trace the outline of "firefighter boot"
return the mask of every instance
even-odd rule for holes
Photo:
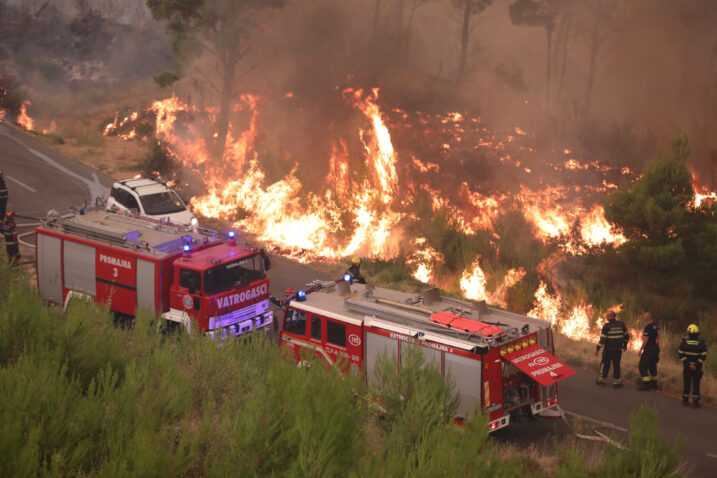
[[[650,388],[654,390],[657,390],[658,388],[658,383],[656,378],[653,378],[650,383]]]
[[[699,398],[695,398],[693,401],[693,408],[698,409],[696,408],[700,408],[700,400]]]
[[[601,376],[597,378],[596,383],[597,385],[604,386],[605,384],[605,379]]]
[[[614,388],[618,388],[622,387],[622,383],[620,379],[614,379],[613,382],[613,386]]]
[[[648,391],[652,389],[651,382],[643,378],[643,379],[640,385],[637,389],[639,391]]]
[[[689,406],[689,396],[684,396],[683,394],[682,402],[683,406]]]

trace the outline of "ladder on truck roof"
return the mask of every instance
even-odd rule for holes
[[[479,309],[471,307],[465,303],[453,300],[446,301],[457,304],[462,308],[453,307],[445,311],[437,311],[419,304],[411,303],[403,303],[393,300],[374,296],[368,291],[363,297],[346,297],[343,302],[346,308],[355,312],[373,316],[403,325],[408,325],[421,330],[472,342],[478,345],[491,346],[496,343],[517,338],[519,334],[515,327],[510,327],[506,324],[483,322],[465,315],[474,312],[479,318],[480,314]],[[460,327],[451,326],[451,321],[442,320],[449,314],[453,315],[452,320],[459,319]],[[463,328],[467,323],[471,323],[474,327]],[[439,300],[448,299],[439,296]]]
[[[47,221],[49,226],[57,225],[62,231],[70,234],[83,236],[88,239],[110,243],[110,245],[123,246],[127,246],[127,240],[126,235],[107,226],[99,224],[90,224],[77,222],[62,218],[60,218],[55,221]]]
[[[107,218],[118,222],[122,222],[128,224],[152,229],[157,231],[175,234],[176,233],[189,232],[189,227],[179,224],[175,224],[154,219],[131,215],[125,215],[107,211],[106,216]]]

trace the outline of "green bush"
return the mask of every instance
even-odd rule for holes
[[[679,465],[679,458],[684,442],[679,435],[672,446],[668,445],[659,440],[659,421],[657,411],[654,407],[644,405],[631,413],[630,424],[629,446],[624,449],[613,447],[607,447],[604,460],[598,476],[643,477],[652,477],[656,478],[679,477],[677,470]]]
[[[148,150],[146,155],[139,163],[139,167],[145,176],[158,175],[168,178],[174,177],[176,165],[168,148],[165,142],[158,140],[153,140],[148,142]]]
[[[45,307],[22,273],[3,264],[0,268],[0,417],[0,476],[277,476],[315,477],[352,476],[545,476],[534,459],[519,450],[506,453],[490,439],[485,417],[478,413],[458,427],[450,420],[459,403],[451,379],[446,380],[434,364],[427,364],[417,346],[402,346],[401,375],[396,375],[396,361],[382,360],[377,371],[378,386],[369,393],[361,377],[341,374],[321,358],[307,355],[307,367],[297,368],[274,343],[258,335],[241,342],[216,343],[195,334],[179,334],[170,338],[159,333],[157,319],[140,314],[131,328],[114,328],[108,309],[77,301],[64,313],[53,307]],[[654,412],[640,411],[633,418],[630,451],[615,451],[597,465],[603,476],[672,476],[679,451],[659,442]],[[581,477],[587,473],[579,456],[572,456],[560,469]],[[366,406],[369,397],[377,397],[378,405]]]

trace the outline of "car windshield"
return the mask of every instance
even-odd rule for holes
[[[204,290],[206,295],[212,295],[223,292],[242,285],[248,284],[254,281],[264,278],[265,274],[262,265],[262,258],[257,254],[247,258],[222,264],[207,270],[204,277]]]
[[[157,215],[175,213],[184,211],[186,208],[175,192],[171,191],[166,191],[159,193],[151,194],[140,197],[145,214],[152,215]]]

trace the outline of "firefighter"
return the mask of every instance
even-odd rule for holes
[[[361,258],[357,257],[352,258],[351,266],[346,270],[346,273],[351,275],[352,280],[358,282],[356,283],[364,284],[366,283],[365,279],[360,272]]]
[[[6,213],[6,209],[8,201],[8,191],[7,186],[5,182],[4,177],[2,170],[0,170],[0,220],[4,223]]]
[[[8,211],[5,217],[5,223],[3,227],[3,232],[8,260],[8,262],[14,265],[18,264],[20,259],[18,237],[16,231],[16,226],[14,221],[15,215],[13,211]]]
[[[646,323],[644,328],[642,344],[639,352],[640,358],[638,366],[639,371],[642,378],[642,382],[638,390],[645,391],[657,389],[657,366],[660,351],[659,344],[659,329],[658,325],[654,320],[650,312],[646,312],[643,317]]]
[[[699,339],[699,329],[697,325],[692,324],[687,327],[688,336],[682,339],[678,352],[679,357],[683,364],[683,381],[684,385],[682,399],[684,407],[689,405],[690,391],[692,396],[694,408],[699,408],[700,404],[700,383],[703,373],[702,368],[707,354],[707,350],[703,341]]]
[[[605,385],[605,381],[612,363],[613,368],[613,386],[617,388],[622,386],[620,375],[620,364],[622,351],[626,350],[629,339],[629,334],[625,325],[622,321],[616,320],[616,314],[613,310],[606,313],[607,322],[602,328],[600,339],[595,352],[596,358],[603,345],[604,347],[600,369],[600,375],[596,382],[599,385]]]

